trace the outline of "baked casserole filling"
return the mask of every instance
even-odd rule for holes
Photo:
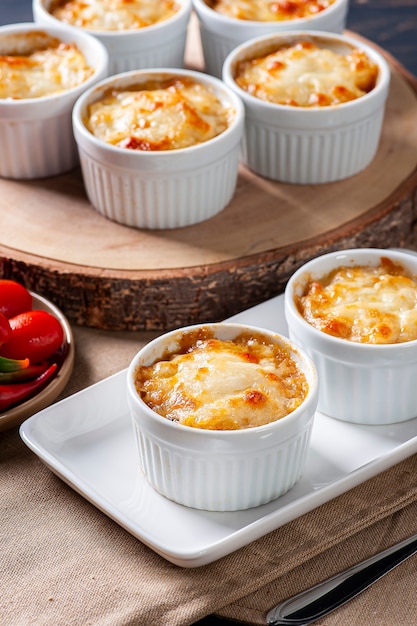
[[[227,129],[234,116],[234,109],[224,104],[210,88],[187,77],[175,77],[168,79],[120,90],[113,88],[89,106],[85,123],[90,132],[104,142],[123,148],[144,151],[160,151],[180,149],[202,143],[215,137]]]
[[[335,0],[278,0],[274,1],[268,0],[212,0],[207,2],[208,6],[220,13],[229,17],[243,20],[256,21],[281,21],[312,17],[331,6]]]
[[[378,266],[342,266],[321,279],[313,279],[308,282],[304,294],[296,299],[297,307],[306,321],[319,330],[339,338],[361,343],[376,344],[390,344],[406,342],[417,339],[417,280],[406,271],[401,265],[397,265],[387,258],[382,258]]]
[[[32,31],[27,33],[6,38],[0,42],[0,99],[15,99],[13,100],[43,97],[63,92],[79,85],[86,81],[93,73],[95,69],[88,65],[84,56],[74,43],[66,43],[45,33]]]
[[[54,17],[65,23],[90,30],[112,31],[127,30],[133,30],[151,26],[168,19],[175,15],[180,9],[180,5],[174,0],[56,0],[52,5],[49,11]]]
[[[213,337],[210,333],[200,330],[194,333],[185,334],[179,350],[148,366],[139,367],[136,373],[136,390],[150,408],[165,418],[193,427],[216,430],[239,430],[263,425],[280,419],[292,412],[302,403],[308,393],[308,383],[302,370],[288,350],[267,340],[261,335],[243,333],[233,340],[221,340]]]
[[[322,107],[336,105],[357,99],[374,89],[378,75],[378,67],[362,50],[352,49],[346,53],[340,53],[307,40],[301,40],[253,59],[241,61],[236,68],[235,81],[243,90],[260,99],[271,103],[301,107]]]

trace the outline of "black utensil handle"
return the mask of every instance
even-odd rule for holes
[[[402,562],[417,552],[417,536],[414,536],[390,548],[307,590],[279,604],[267,614],[267,626],[305,626],[324,616],[356,596]]]

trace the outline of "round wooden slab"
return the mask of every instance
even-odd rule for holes
[[[361,173],[342,182],[314,186],[285,185],[260,178],[242,166],[235,195],[228,207],[214,218],[194,226],[176,230],[148,231],[129,228],[110,221],[98,214],[87,201],[80,170],[53,178],[28,182],[0,179],[0,276],[14,278],[55,303],[73,323],[104,329],[125,330],[164,330],[196,322],[220,320],[282,292],[291,273],[312,256],[338,248],[373,246],[380,247],[413,245],[415,235],[417,174],[417,81],[389,56],[392,78],[379,151],[371,165]],[[199,67],[201,53],[195,27],[192,23],[187,50],[188,65]]]

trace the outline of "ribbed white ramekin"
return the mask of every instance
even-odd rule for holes
[[[364,248],[329,253],[309,261],[295,272],[288,282],[285,293],[285,314],[291,339],[303,347],[316,364],[319,377],[319,410],[329,416],[350,422],[373,425],[380,425],[400,422],[417,417],[417,340],[396,344],[365,344],[344,340],[327,334],[311,326],[301,315],[294,302],[294,295],[302,295],[308,281],[321,278],[340,266],[379,265],[383,256],[400,265],[417,278],[417,258],[405,252]]]
[[[212,329],[214,336],[224,339],[232,339],[244,331],[250,331],[251,327],[229,323],[192,326],[169,332],[147,344],[133,359],[128,372],[128,398],[138,450],[140,466],[151,485],[162,495],[179,503],[193,508],[218,511],[241,510],[267,503],[285,493],[298,481],[304,469],[317,402],[318,381],[315,368],[311,360],[287,339],[269,331],[257,328],[252,330],[265,335],[267,340],[284,345],[303,369],[309,385],[308,395],[300,406],[290,414],[270,424],[241,430],[219,431],[195,428],[173,422],[152,411],[138,395],[133,381],[137,367],[144,364],[148,365],[176,349],[184,334],[202,326]]]
[[[9,99],[0,99],[0,177],[16,179],[32,179],[53,176],[71,170],[79,164],[78,155],[72,129],[72,110],[74,103],[83,91],[106,76],[108,67],[108,56],[104,47],[95,39],[86,33],[75,33],[63,27],[48,27],[42,28],[32,23],[7,25],[0,27],[0,39],[2,50],[9,48],[9,54],[18,53],[17,38],[31,32],[43,32],[65,42],[74,42],[85,57],[89,65],[95,68],[94,74],[78,86],[63,92],[42,97],[15,100]]]
[[[92,205],[105,217],[128,226],[147,229],[166,229],[188,226],[212,217],[226,207],[234,193],[237,181],[241,140],[244,122],[244,110],[242,102],[229,88],[216,78],[195,71],[162,69],[129,72],[110,77],[84,94],[74,106],[73,117],[74,132],[79,151],[82,170],[86,191]],[[130,150],[113,146],[97,139],[86,127],[83,121],[89,104],[97,99],[111,87],[120,88],[143,84],[162,76],[188,76],[213,89],[221,101],[234,111],[233,120],[224,132],[210,140],[184,149],[160,151],[150,151]]]
[[[204,0],[193,0],[193,6],[198,19],[201,41],[206,72],[221,78],[223,63],[228,54],[237,46],[252,38],[266,35],[271,33],[305,29],[342,33],[345,26],[348,8],[348,0],[337,0],[326,9],[308,18],[269,22],[242,20],[223,15],[210,8],[209,3]]]
[[[286,183],[307,184],[317,184],[333,182],[349,177],[365,169],[375,157],[379,145],[390,81],[390,70],[386,61],[376,50],[360,41],[350,37],[325,32],[294,31],[254,39],[241,45],[230,53],[224,63],[223,79],[243,100],[245,107],[245,131],[242,150],[242,162],[256,173],[266,178]],[[368,93],[357,99],[339,105],[318,107],[296,107],[271,103],[256,98],[239,87],[234,79],[239,61],[261,56],[274,47],[278,47],[302,39],[311,40],[322,47],[345,52],[355,48],[363,50],[378,66],[379,72],[376,86]]]
[[[101,41],[109,53],[109,75],[138,69],[165,67],[182,68],[184,64],[184,55],[187,33],[187,28],[192,8],[191,0],[177,0],[181,10],[171,18],[154,25],[134,30],[108,31],[98,31],[70,26],[73,30],[82,30],[94,36]],[[42,24],[56,25],[62,23],[48,12],[54,0],[33,0],[33,13],[35,21]]]

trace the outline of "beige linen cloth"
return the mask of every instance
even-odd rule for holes
[[[214,563],[199,568],[183,569],[166,561],[129,534],[60,480],[25,446],[15,428],[0,434],[0,477],[1,493],[0,516],[0,625],[5,626],[186,626],[212,614],[249,624],[265,624],[265,612],[279,601],[417,532],[417,456],[413,456],[345,494]],[[359,596],[317,623],[328,626],[412,626],[417,624],[417,557],[412,557]],[[74,327],[76,358],[73,376],[63,395],[67,395],[124,368],[142,343],[153,336],[149,333],[113,333]]]

